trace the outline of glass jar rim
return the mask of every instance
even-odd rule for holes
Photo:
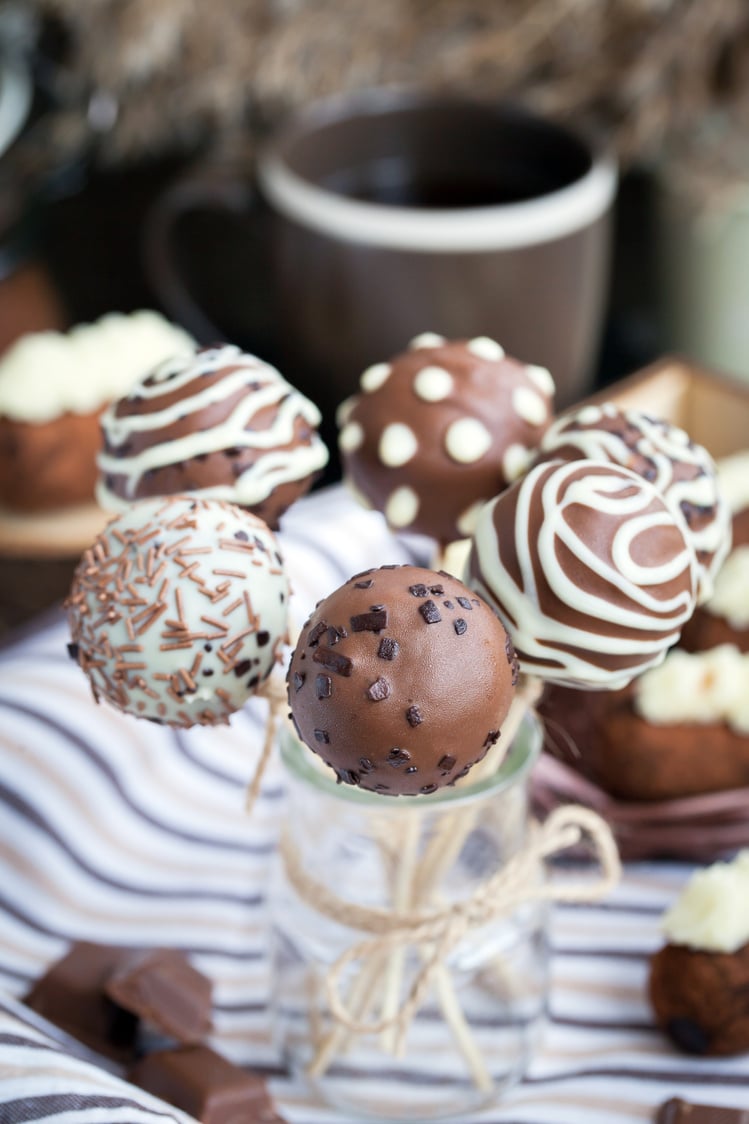
[[[508,750],[496,771],[476,783],[444,787],[431,794],[391,797],[355,786],[339,782],[332,770],[320,767],[315,763],[312,752],[303,744],[289,725],[282,726],[279,738],[281,758],[288,771],[295,777],[328,796],[352,804],[375,806],[381,811],[391,810],[398,814],[398,809],[421,809],[425,811],[444,806],[456,807],[483,797],[503,792],[525,777],[539,756],[543,741],[541,721],[534,711],[526,711]]]

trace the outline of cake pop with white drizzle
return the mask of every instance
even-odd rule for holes
[[[98,459],[100,473],[96,496],[104,508],[122,512],[136,499],[196,491],[203,497],[223,500],[249,509],[275,530],[284,511],[308,489],[329,458],[327,450],[316,430],[321,418],[316,406],[293,388],[274,367],[232,345],[216,345],[161,363],[132,388],[128,395],[110,406],[101,418],[105,446]]]
[[[406,351],[387,362],[374,364],[361,375],[360,392],[346,403],[338,418],[342,422],[339,437],[345,480],[362,500],[383,513],[392,529],[425,533],[444,545],[470,535],[478,509],[524,471],[552,416],[553,379],[546,369],[511,359],[497,342],[486,337],[448,341],[429,332],[415,339]]]

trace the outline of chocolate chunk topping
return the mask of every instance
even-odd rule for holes
[[[456,758],[452,754],[447,754],[442,757],[438,763],[438,767],[446,773],[452,770],[455,766],[456,762]]]
[[[495,744],[500,736],[500,729],[489,730],[482,746],[487,748]]]
[[[250,540],[246,531],[240,530],[235,532],[234,536],[237,540],[246,542]]]
[[[266,630],[262,630],[257,633],[257,643],[258,647],[263,647],[267,645],[270,639],[270,633]]]
[[[423,598],[428,597],[429,592],[425,584],[420,583],[409,586],[409,591],[414,597]]]
[[[442,618],[439,609],[434,601],[430,599],[419,606],[419,611],[423,618],[427,624],[436,623],[440,622]]]
[[[420,792],[423,794],[430,794],[436,791],[438,787],[436,783],[431,783],[421,787]]]
[[[411,760],[411,754],[407,749],[394,748],[389,751],[387,758],[387,763],[394,767],[399,767]]]
[[[443,601],[443,603],[444,607],[450,610],[454,610],[454,603],[450,600],[448,599]]]
[[[409,765],[404,771],[405,774],[410,775],[416,774],[418,771],[418,767],[414,765]]]
[[[377,654],[380,659],[393,660],[397,655],[399,651],[399,645],[397,641],[388,637],[384,637],[380,642]]]
[[[469,599],[463,596],[458,596],[456,599],[461,607],[469,611],[472,611],[472,605]]]
[[[355,588],[363,589],[367,589],[372,587],[374,583],[372,579],[367,579],[369,580],[364,580],[355,582]]]
[[[314,736],[316,741],[323,744],[330,744],[330,739],[328,731],[316,728],[314,731]]]
[[[318,674],[316,677],[316,692],[318,700],[331,697],[332,693],[332,681],[330,676],[323,674]]]
[[[439,596],[444,595],[444,588],[441,584],[437,584],[429,587],[430,593],[435,596]]]
[[[333,626],[329,626],[328,631],[328,642],[332,647],[342,639],[346,639],[348,636],[346,629],[342,627]]]
[[[387,680],[379,676],[369,687],[367,691],[368,698],[373,701],[381,701],[387,699],[391,693],[391,687]]]
[[[246,674],[251,669],[251,661],[248,659],[244,659],[234,665],[233,669],[235,676],[240,677]]]
[[[352,661],[347,657],[326,646],[320,646],[315,651],[313,657],[314,662],[318,663],[334,673],[346,677],[350,677],[353,667]]]
[[[369,758],[363,757],[359,759],[360,769],[362,773],[367,774],[372,773],[375,769],[375,765]]]
[[[420,709],[417,705],[412,705],[406,710],[405,715],[408,722],[411,727],[415,727],[423,722],[423,715]]]
[[[342,768],[336,770],[337,779],[341,782],[352,785],[358,785],[360,778],[358,771]]]
[[[457,618],[453,623],[454,630],[457,635],[463,635],[467,630],[468,625],[465,619],[461,618]]]
[[[388,616],[387,611],[383,607],[350,617],[350,623],[351,627],[354,632],[370,631],[378,632],[387,627]]]
[[[76,643],[67,643],[67,653],[69,657],[73,660],[77,661],[79,654],[79,645]]]
[[[310,632],[307,641],[308,646],[312,647],[316,646],[323,635],[328,629],[328,624],[324,621],[319,621]]]

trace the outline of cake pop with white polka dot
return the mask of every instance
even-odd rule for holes
[[[413,339],[408,349],[388,362],[373,364],[360,377],[360,392],[344,404],[339,414],[339,443],[346,481],[360,500],[383,512],[392,530],[426,533],[443,545],[471,535],[479,508],[525,471],[552,417],[554,385],[548,370],[508,357],[499,343],[487,337],[451,341],[430,332]]]

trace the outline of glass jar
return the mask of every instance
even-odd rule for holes
[[[292,1073],[306,1076],[324,1100],[350,1114],[381,1120],[434,1120],[484,1108],[525,1072],[544,1012],[547,991],[546,904],[530,900],[498,916],[468,926],[443,948],[435,935],[401,941],[357,926],[357,909],[376,922],[399,915],[462,913],[466,902],[524,849],[529,831],[528,778],[541,744],[540,725],[530,713],[524,719],[503,762],[491,775],[428,796],[389,798],[337,783],[287,729],[281,737],[281,753],[287,776],[285,842],[271,883],[274,1027],[278,1049]],[[422,989],[398,1042],[397,1025],[362,1034],[332,1015],[326,982],[337,960],[354,952],[350,962],[339,966],[338,990],[350,1019],[370,1025],[396,1016],[419,978]],[[544,880],[541,862],[531,868],[531,879]],[[433,955],[436,961],[422,978]]]

